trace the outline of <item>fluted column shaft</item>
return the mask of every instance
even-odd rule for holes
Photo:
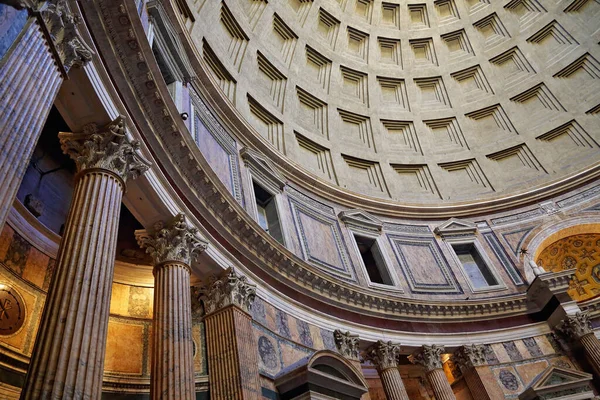
[[[436,400],[457,400],[452,389],[443,370],[437,368],[431,370],[426,373],[426,376],[431,386],[435,396]]]
[[[205,321],[209,375],[209,380],[211,392],[211,399],[218,400],[249,400],[261,398],[261,390],[258,367],[258,354],[250,315],[235,306],[231,305],[206,317]]]
[[[30,19],[23,35],[0,70],[0,172],[0,220],[0,229],[2,228],[22,180],[45,121],[58,92],[63,79],[37,21]]]
[[[504,394],[498,385],[496,380],[488,366],[475,366],[463,370],[463,376],[470,391],[473,399],[490,400],[494,400],[499,398],[503,398]]]
[[[378,372],[381,379],[384,391],[388,400],[410,400],[407,393],[400,374],[398,368],[389,368]]]
[[[26,381],[21,399],[99,399],[101,394],[106,339],[120,209],[124,185],[123,180],[112,172],[101,169],[87,169],[78,175],[63,237],[58,252],[55,275],[50,286]]]
[[[165,262],[155,267],[154,272],[155,284],[153,326],[153,337],[151,381],[151,399],[157,399],[189,400],[195,398],[195,391],[193,357],[192,326],[190,280],[190,267],[180,262]]]
[[[587,359],[590,364],[594,370],[595,377],[600,377],[600,342],[593,332],[581,336],[579,340],[584,350]]]

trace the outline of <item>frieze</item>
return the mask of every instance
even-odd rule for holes
[[[291,197],[293,197],[300,202],[314,209],[330,214],[335,215],[334,209],[333,208],[322,203],[312,198],[292,187],[288,185],[285,188],[286,193]]]
[[[404,233],[425,234],[431,234],[431,230],[428,226],[422,225],[403,224],[383,222],[383,229],[384,231]]]
[[[499,225],[517,222],[524,220],[531,219],[543,215],[544,211],[540,208],[535,209],[502,217],[492,219],[491,221],[493,225]]]
[[[586,201],[591,198],[595,197],[600,194],[600,185],[598,185],[577,194],[556,202],[559,207],[566,207]]]
[[[105,29],[111,47],[106,43],[98,42],[107,52],[114,51],[119,64],[108,62],[109,69],[122,68],[139,105],[145,116],[144,122],[153,129],[154,134],[149,136],[148,140],[157,142],[185,182],[181,186],[198,196],[198,203],[210,211],[213,217],[226,228],[231,236],[230,241],[239,243],[259,254],[264,254],[264,265],[259,263],[258,267],[266,269],[271,274],[284,278],[290,286],[310,291],[315,295],[325,295],[341,306],[351,309],[370,310],[391,317],[449,319],[447,318],[476,319],[486,316],[504,316],[528,313],[530,304],[525,295],[518,295],[502,299],[490,299],[466,303],[424,303],[407,299],[381,297],[372,291],[329,279],[321,272],[277,247],[277,243],[264,232],[255,231],[249,223],[249,217],[228,192],[221,193],[220,183],[215,182],[213,175],[205,170],[185,144],[184,136],[171,117],[165,100],[157,89],[153,75],[148,68],[148,63],[155,63],[143,32],[134,4],[109,2],[105,0],[99,0],[93,3],[83,3],[82,7],[90,12],[98,10],[104,25],[92,27],[96,30]],[[305,198],[312,206],[335,215],[332,208],[313,200],[286,185],[286,192],[296,197]],[[132,52],[132,48],[144,50]],[[139,26],[133,27],[132,20]]]

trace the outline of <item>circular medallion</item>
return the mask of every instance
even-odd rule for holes
[[[0,284],[0,335],[10,335],[18,331],[23,326],[25,319],[25,311],[24,302],[22,298],[16,290],[8,286]]]

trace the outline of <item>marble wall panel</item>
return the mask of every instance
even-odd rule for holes
[[[290,197],[289,202],[293,217],[296,232],[299,238],[302,250],[302,257],[309,262],[319,267],[323,270],[327,272],[346,279],[355,279],[353,266],[348,254],[348,248],[343,238],[340,225],[335,216],[328,215],[305,204],[294,198]]]
[[[108,326],[106,351],[105,356],[105,373],[122,375],[143,376],[144,372],[145,357],[148,357],[143,344],[147,341],[148,329],[148,323],[144,322],[127,320],[121,320],[114,317],[110,317]]]
[[[397,261],[407,281],[412,292],[417,293],[440,294],[459,294],[463,291],[459,286],[453,273],[447,261],[443,256],[437,243],[433,237],[422,237],[387,234],[388,238],[392,247]]]

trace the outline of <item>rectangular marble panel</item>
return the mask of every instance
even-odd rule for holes
[[[348,249],[344,241],[339,223],[336,218],[325,214],[307,205],[302,203],[298,200],[290,197],[289,201],[295,226],[302,249],[302,255],[305,260],[319,267],[323,270],[334,275],[347,279],[354,279],[354,271],[348,253]]]
[[[444,294],[457,294],[462,292],[446,259],[444,258],[434,237],[424,237],[406,236],[387,234],[388,238],[393,249],[396,259],[399,264],[412,292],[417,293]]]

